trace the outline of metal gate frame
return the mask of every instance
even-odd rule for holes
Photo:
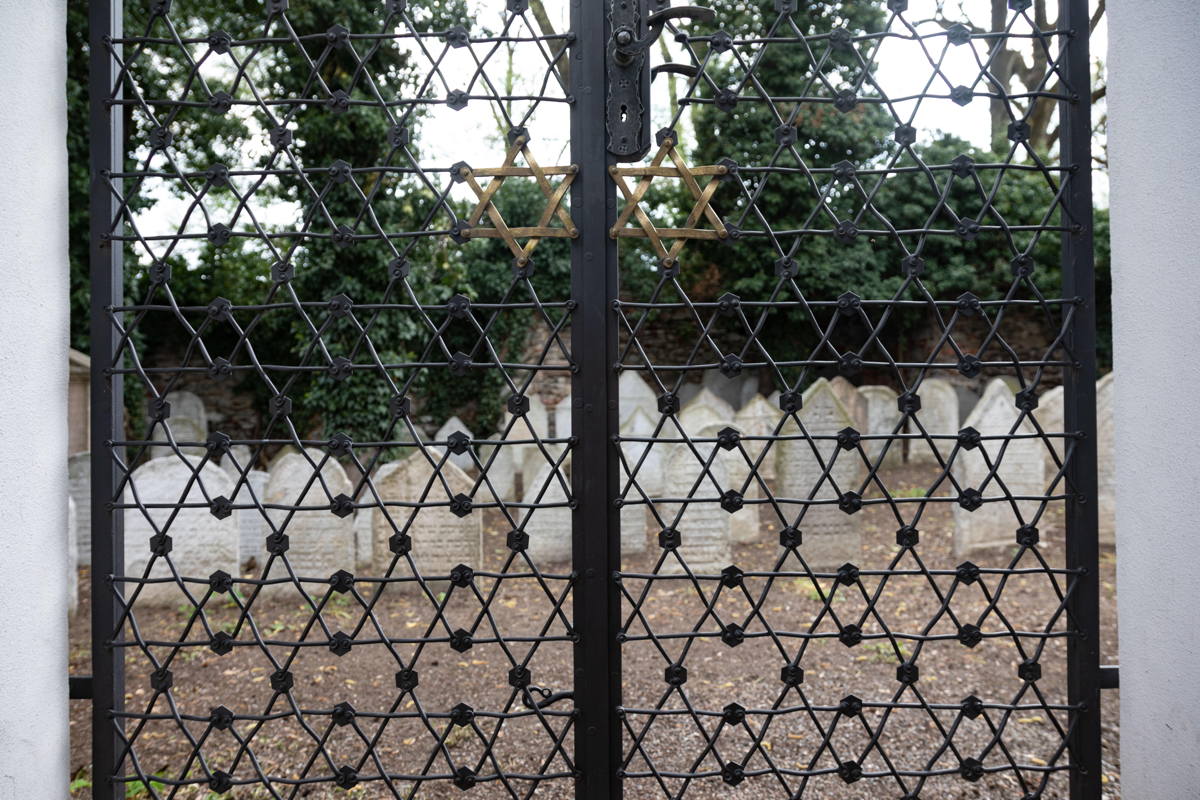
[[[620,797],[621,730],[618,717],[621,700],[621,650],[615,643],[620,624],[620,597],[611,580],[620,563],[617,507],[618,455],[610,440],[617,427],[616,354],[617,242],[606,234],[616,218],[615,187],[606,174],[617,159],[608,151],[603,131],[611,54],[608,3],[571,0],[571,20],[577,38],[572,48],[572,162],[582,167],[570,200],[574,218],[584,222],[572,250],[572,295],[578,306],[574,322],[578,371],[573,380],[573,426],[579,432],[572,483],[579,506],[574,532],[576,656],[576,796],[582,800]],[[113,40],[122,36],[122,0],[90,0],[91,191],[92,483],[92,586],[93,676],[90,687],[93,709],[92,733],[96,799],[124,797],[124,786],[101,778],[117,767],[123,744],[112,715],[124,709],[122,651],[106,639],[122,612],[111,580],[122,568],[124,545],[121,515],[112,510],[119,482],[113,462],[123,455],[111,442],[123,425],[121,374],[111,371],[120,340],[109,320],[112,307],[123,304],[123,249],[108,238],[122,211],[109,174],[121,169],[125,145],[121,107],[109,101],[121,95]],[[1072,167],[1064,206],[1074,216],[1071,230],[1063,235],[1064,296],[1077,298],[1070,345],[1076,365],[1066,372],[1066,430],[1078,432],[1066,479],[1076,501],[1067,504],[1067,568],[1080,571],[1067,611],[1083,635],[1069,639],[1069,702],[1080,707],[1069,734],[1072,799],[1099,798],[1101,782],[1100,689],[1115,684],[1115,675],[1102,676],[1099,658],[1098,518],[1096,501],[1095,308],[1091,187],[1091,98],[1078,94],[1062,106],[1061,159]],[[1087,0],[1061,0],[1061,27],[1071,31],[1068,80],[1074,86],[1090,86]]]

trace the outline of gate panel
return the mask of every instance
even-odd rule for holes
[[[569,396],[574,365],[568,252],[579,233],[569,192],[580,169],[568,159],[570,21],[564,4],[549,4],[548,27],[522,2],[502,3],[475,15],[471,4],[254,2],[236,14],[200,2],[129,2],[125,34],[106,17],[115,4],[95,3],[96,259],[96,585],[96,796],[201,797],[211,791],[249,797],[325,797],[346,789],[371,797],[569,795],[576,776],[573,688],[572,449],[570,430],[553,431],[540,397]],[[447,405],[475,411],[469,424],[432,416]],[[121,421],[122,379],[134,414]],[[525,485],[511,485],[515,463],[524,466]],[[214,413],[197,417],[196,396]]]
[[[965,24],[921,25],[906,3],[777,3],[716,3],[713,25],[667,23],[675,66],[659,74],[655,97],[660,128],[644,162],[613,169],[621,209],[612,234],[622,241],[619,366],[622,381],[620,498],[623,523],[648,515],[649,552],[625,552],[617,582],[621,597],[623,773],[626,794],[636,797],[1029,797],[1099,797],[1095,397],[1086,3],[1065,3],[1057,25],[1038,19],[1029,2],[1008,3],[985,30]],[[995,141],[972,144],[936,133],[971,111],[991,116]],[[1009,84],[1013,52],[1045,70]],[[1058,143],[1034,140],[1042,120],[1061,122]],[[734,414],[756,388],[771,402]]]

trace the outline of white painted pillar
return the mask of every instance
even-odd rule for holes
[[[1200,586],[1200,255],[1200,156],[1194,143],[1200,132],[1200,105],[1194,87],[1200,75],[1200,18],[1194,0],[1109,0],[1108,92],[1113,264],[1118,586],[1121,699],[1121,780],[1124,797],[1161,800],[1196,797],[1200,786]]]
[[[0,515],[0,800],[62,800],[68,780],[67,617],[67,470],[68,288],[66,134],[65,0],[0,0],[0,216],[0,494],[3,511]]]

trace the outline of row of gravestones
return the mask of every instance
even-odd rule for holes
[[[482,517],[459,498],[488,496],[487,484],[507,503],[515,470],[502,460],[538,466],[514,510],[537,565],[564,564],[572,555],[568,471],[560,462],[562,445],[552,439],[569,435],[569,415],[557,415],[555,430],[543,432],[528,413],[510,419],[495,439],[513,443],[479,448],[487,479],[482,486],[447,455],[430,447],[379,467],[358,492],[357,510],[338,501],[356,490],[340,463],[320,450],[286,451],[266,471],[249,469],[249,450],[235,446],[219,466],[166,454],[136,468],[125,496],[126,575],[149,578],[138,596],[144,601],[180,599],[167,560],[184,576],[205,576],[216,570],[237,571],[253,562],[261,568],[283,541],[291,575],[322,581],[339,569],[389,575],[416,589],[418,576],[445,579],[456,564],[479,565],[482,552]],[[862,532],[839,505],[846,492],[859,490],[867,470],[861,455],[832,438],[847,428],[882,438],[900,433],[902,418],[895,393],[883,386],[851,387],[820,379],[803,394],[796,412],[805,432],[780,409],[780,398],[756,395],[739,410],[704,389],[673,416],[659,413],[657,396],[635,372],[621,377],[622,551],[643,552],[649,536],[679,536],[678,558],[667,558],[665,571],[715,572],[730,563],[732,544],[758,541],[772,510],[765,498],[769,490],[791,510],[804,503],[802,554],[813,568],[835,567],[858,556]],[[960,428],[956,393],[944,381],[928,380],[921,385],[921,407],[907,428],[910,461],[946,465],[957,446],[950,474],[960,488],[980,491],[980,502],[955,505],[955,552],[1012,543],[1014,529],[1037,518],[1042,496],[1062,492],[1061,470],[1065,439],[1036,434],[1063,430],[1062,388],[1043,394],[1033,414],[1022,414],[1010,385],[996,378]],[[1111,373],[1097,384],[1101,542],[1113,542]],[[90,558],[89,453],[71,457],[70,537],[80,563]],[[872,464],[889,460],[897,440],[865,438],[861,443]],[[290,585],[289,573],[278,560],[267,579]],[[978,445],[960,446],[960,429],[978,431]],[[459,430],[453,422],[435,438],[440,443]],[[477,470],[476,457],[468,450],[468,469]],[[169,543],[152,539],[166,527]]]

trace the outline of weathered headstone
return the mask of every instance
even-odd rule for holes
[[[745,437],[759,437],[772,436],[783,414],[776,403],[773,407],[768,400],[761,395],[756,395],[736,413],[733,426]],[[776,446],[765,440],[743,440],[742,444],[752,460],[758,462],[758,473],[764,480],[773,481],[776,477]],[[759,457],[768,445],[772,445],[760,462]]]
[[[734,408],[739,408],[751,397],[756,393],[758,384],[758,376],[747,371],[730,378],[716,370],[707,370],[703,375],[702,386]]]
[[[341,465],[322,451],[310,449],[303,453],[289,453],[275,463],[269,474],[265,492],[267,504],[300,508],[294,511],[284,508],[268,509],[268,515],[276,530],[289,537],[289,548],[284,555],[299,578],[327,578],[338,570],[355,571],[356,551],[352,517],[335,514],[333,510],[339,496],[349,496],[352,487]],[[288,577],[280,558],[275,558],[269,578]],[[272,593],[296,592],[293,585],[281,584]],[[321,587],[311,583],[302,584],[307,592],[319,591]]]
[[[619,395],[619,421],[622,426],[638,407],[652,418],[658,416],[657,399],[658,393],[644,378],[642,372],[633,370],[625,370],[620,374],[618,391]]]
[[[555,439],[565,439],[570,437],[572,432],[572,398],[570,394],[564,397],[553,407],[551,416],[553,429],[552,434]]]
[[[482,513],[461,502],[470,492],[473,482],[467,474],[452,464],[443,464],[438,474],[423,453],[415,452],[402,460],[384,465],[370,481],[384,506],[364,507],[359,514],[366,520],[357,522],[358,533],[370,530],[370,550],[374,565],[372,574],[383,575],[399,550],[408,547],[418,574],[427,581],[437,579],[436,585],[440,587],[454,568],[461,563],[478,570],[482,565]],[[402,553],[392,577],[416,577],[405,555]],[[368,488],[360,496],[360,503],[365,506],[378,503]],[[408,591],[419,591],[419,582],[411,581],[397,585]],[[400,539],[392,540],[399,533]]]
[[[450,442],[452,438],[464,434],[467,440],[474,440],[474,435],[457,416],[453,416],[436,431],[434,438],[436,442]],[[468,444],[462,453],[456,453],[449,446],[442,449],[451,449],[447,461],[464,470],[469,470],[474,468],[473,446]]]
[[[621,508],[621,531],[622,551],[626,553],[641,553],[646,547],[646,535],[650,521],[650,516],[642,493],[653,499],[661,493],[663,486],[663,445],[655,446],[650,442],[622,441],[621,446],[623,465],[618,472],[622,491],[630,480],[631,473],[634,485],[630,485],[624,497],[632,504]],[[621,428],[622,436],[649,438],[653,436],[657,422],[643,408],[635,408],[632,414],[626,419]]]
[[[1114,373],[1110,372],[1097,382],[1096,393],[1097,435],[1098,491],[1099,537],[1101,544],[1116,545],[1116,499],[1114,441],[1113,387]]]
[[[235,480],[239,477],[241,472],[252,469],[252,452],[248,445],[232,445],[228,453],[222,458],[220,466],[230,474]]]
[[[77,507],[73,498],[68,495],[67,530],[67,577],[69,614],[74,615],[78,608],[78,578]]]
[[[517,499],[516,488],[516,479],[517,469],[513,458],[518,446],[511,444],[497,444],[493,445],[484,445],[479,448],[480,463],[486,471],[486,482],[481,485],[480,493],[489,501],[502,502],[512,502]],[[506,441],[504,429],[491,434],[490,440],[497,442]]]
[[[761,485],[755,480],[746,481],[750,474],[750,466],[738,446],[727,450],[716,443],[697,443],[697,448],[704,458],[712,452],[714,464],[718,464],[725,477],[724,490],[736,492],[742,496],[742,508],[731,513],[730,534],[733,543],[750,543],[758,540],[761,529],[759,522],[759,511],[761,504],[753,501],[762,499]],[[702,438],[718,439],[723,431],[737,427],[727,424],[709,425],[699,433]]]
[[[265,564],[267,554],[265,540],[270,533],[270,528],[263,513],[256,508],[244,508],[239,511],[239,562],[246,567],[252,561],[259,569]],[[236,494],[230,497],[235,505],[252,505],[265,503],[267,483],[270,477],[266,471],[258,470],[250,470],[243,481],[241,475],[230,473]]]
[[[694,437],[702,430],[711,425],[725,425],[732,426],[736,413],[731,405],[706,389],[702,389],[694,398],[683,407],[678,416],[679,421],[690,438]],[[675,438],[679,431],[669,424],[664,430],[664,435]]]
[[[1064,390],[1062,386],[1057,386],[1040,395],[1038,407],[1032,412],[1047,439],[1039,443],[1044,462],[1044,477],[1049,481],[1058,473],[1066,452],[1065,447],[1066,440],[1060,435],[1065,432],[1064,399]],[[1066,485],[1061,481],[1058,486],[1061,488]],[[1054,459],[1057,454],[1058,464]]]
[[[897,430],[901,417],[897,402],[897,393],[888,387],[880,385],[866,385],[858,388],[858,392],[865,402],[867,414],[867,425],[864,434],[890,436],[902,432]],[[889,447],[882,466],[897,466],[903,462],[903,439],[888,440],[878,439],[864,441],[864,448],[874,466],[885,445]]]
[[[529,536],[528,553],[530,560],[542,570],[547,565],[569,562],[572,556],[572,511],[567,505],[568,495],[562,484],[567,480],[566,474],[555,474],[547,464],[527,483],[523,503],[543,506],[552,504],[554,506],[525,509],[526,514],[524,532]]]
[[[853,421],[853,427],[861,433],[865,432],[869,426],[868,411],[866,400],[859,392],[857,388],[845,378],[839,375],[829,380],[830,387],[846,409]]]
[[[76,509],[76,526],[77,557],[79,566],[90,566],[91,562],[91,453],[86,451],[70,456],[68,460],[68,493],[75,503]]]
[[[826,439],[806,439],[794,421],[789,420],[780,434],[791,437],[778,442],[779,497],[793,502],[785,503],[791,524],[803,506],[795,501],[834,501],[809,505],[798,525],[803,537],[800,553],[810,567],[820,569],[836,568],[847,562],[855,562],[861,554],[861,525],[838,506],[838,501],[849,493],[859,491],[865,469],[859,452],[840,450],[835,437],[839,431],[853,426],[853,420],[826,379],[820,378],[802,395],[802,407],[798,415],[809,437],[822,436]]]
[[[170,415],[163,423],[154,425],[153,441],[166,443],[168,439],[163,424],[168,427],[175,442],[186,455],[201,455],[205,452],[202,443],[206,440],[208,433],[208,417],[203,401],[194,393],[187,391],[175,391],[167,394],[164,399],[170,404]],[[154,457],[161,457],[172,452],[169,447],[155,446],[150,454]],[[187,442],[201,443],[201,445],[183,446]]]
[[[996,546],[1013,546],[1017,530],[1023,524],[1014,511],[1010,497],[1041,496],[1045,491],[1043,445],[1037,438],[1008,440],[1005,448],[1005,440],[984,438],[977,448],[960,450],[953,467],[955,478],[962,490],[960,501],[953,509],[955,525],[954,550],[958,558],[978,549]],[[996,378],[989,383],[981,399],[965,422],[963,429],[973,429],[983,436],[1029,435],[1035,432],[1027,420],[1017,424],[1020,411],[1016,408],[1014,394],[1002,379]],[[1015,501],[1027,525],[1038,509],[1039,503],[1035,500]],[[1004,486],[994,479],[983,485],[990,471],[983,456],[985,450]],[[983,502],[971,511],[962,503],[972,493],[979,493]]]
[[[936,378],[925,378],[916,389],[922,407],[908,418],[907,434],[920,436],[922,432],[916,423],[918,419],[925,434],[932,436],[957,434],[960,427],[958,396],[953,386],[945,380]],[[954,446],[954,439],[919,439],[908,439],[907,460],[911,463],[937,464],[934,446],[945,461]]]
[[[126,576],[142,578],[152,558],[154,562],[149,578],[172,578],[167,558],[182,577],[207,579],[218,569],[235,576],[239,574],[238,547],[240,511],[234,511],[223,519],[213,514],[207,503],[220,497],[231,498],[234,486],[228,474],[215,465],[209,463],[200,470],[198,480],[193,480],[193,469],[173,455],[151,459],[131,474],[132,487],[124,492],[122,502],[139,506],[124,509]],[[142,584],[136,603],[140,604],[174,606],[188,601],[178,583],[172,581]],[[170,550],[165,556],[153,557],[151,539],[159,532],[170,537]],[[207,592],[205,585],[187,583],[187,589],[195,599]],[[137,588],[137,584],[124,584],[125,596],[129,599]]]
[[[681,502],[658,504],[658,511],[666,525],[679,535],[678,555],[694,574],[717,574],[731,563],[731,514],[721,507],[720,500],[729,483],[724,464],[716,460],[706,473],[702,464],[686,445],[673,445],[668,451],[664,496]],[[684,573],[683,566],[675,555],[667,555],[660,570],[668,574]],[[743,509],[737,513],[746,514],[747,510]]]

